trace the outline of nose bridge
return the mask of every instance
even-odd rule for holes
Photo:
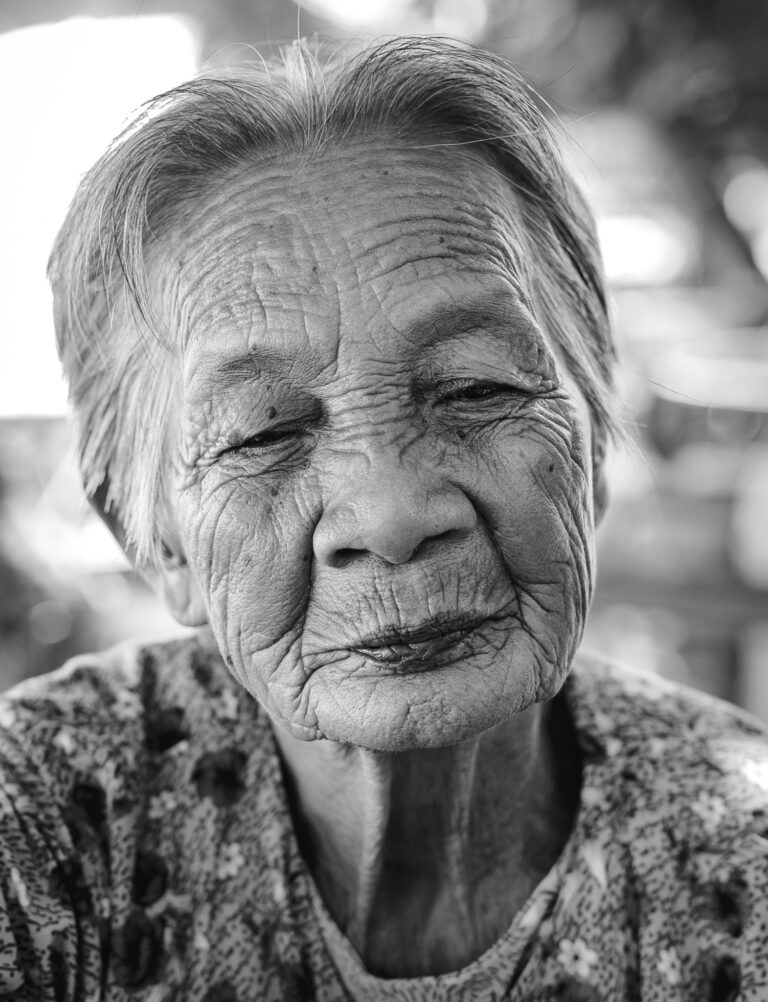
[[[342,450],[338,452],[322,515],[315,531],[315,554],[318,561],[332,565],[346,562],[356,555],[373,554],[391,563],[399,564],[408,561],[425,541],[449,534],[460,535],[470,531],[476,523],[474,508],[468,498],[448,478],[427,436],[393,427],[363,431],[350,428]]]
[[[427,429],[402,388],[382,379],[378,385],[372,385],[367,379],[363,387],[352,384],[344,396],[343,403],[333,415],[334,435],[332,452],[328,465],[335,474],[336,485],[342,489],[354,482],[359,491],[366,482],[372,482],[389,470],[390,475],[407,477],[409,473],[417,473],[419,466],[426,472],[423,462],[429,452]]]
[[[399,434],[392,429],[368,429],[350,428],[344,438],[344,443],[336,448],[332,461],[326,465],[325,513],[332,516],[336,522],[342,519],[362,526],[366,518],[372,520],[396,517],[403,514],[398,510],[410,508],[419,496],[425,501],[430,492],[430,482],[434,477],[414,443],[406,444],[404,434]]]

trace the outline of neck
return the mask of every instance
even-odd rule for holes
[[[485,950],[504,932],[519,908],[556,859],[570,831],[578,793],[578,775],[565,775],[561,761],[577,761],[572,749],[553,749],[553,716],[557,716],[554,738],[559,744],[566,730],[560,712],[537,705],[471,740],[448,748],[381,753],[325,741],[301,742],[277,732],[300,848],[330,913],[358,951],[369,971],[391,977],[438,973],[465,965]]]

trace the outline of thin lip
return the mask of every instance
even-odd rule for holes
[[[398,647],[410,647],[421,644],[429,644],[437,641],[455,639],[454,634],[464,634],[470,632],[490,617],[485,614],[474,614],[447,619],[437,619],[412,627],[398,627],[372,633],[356,640],[350,645],[351,649],[363,652],[374,652],[380,649],[394,649]]]

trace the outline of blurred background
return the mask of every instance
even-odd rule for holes
[[[539,86],[571,136],[566,153],[597,214],[622,359],[620,379],[633,444],[610,460],[613,503],[600,534],[599,588],[588,630],[591,647],[732,700],[768,720],[768,242],[768,4],[763,0],[303,0],[300,10],[292,0],[4,0],[0,10],[0,123],[4,152],[0,159],[0,260],[3,278],[0,325],[0,688],[58,665],[69,655],[130,637],[157,638],[179,630],[128,567],[114,543],[83,502],[70,451],[65,390],[58,375],[44,272],[49,247],[78,179],[138,103],[195,72],[204,62],[220,64],[257,58],[256,51],[318,31],[344,37],[406,32],[450,34],[490,47],[516,61]]]

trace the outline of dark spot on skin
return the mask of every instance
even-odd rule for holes
[[[247,756],[238,749],[230,748],[203,755],[197,762],[192,777],[199,796],[210,798],[217,807],[224,807],[233,805],[240,799],[245,789],[244,774]]]
[[[234,666],[233,657],[232,659],[231,655],[226,655],[224,659],[226,664],[229,668],[233,668]]]
[[[136,854],[132,886],[132,898],[135,904],[145,907],[150,906],[164,896],[168,885],[168,868],[163,858],[158,854],[150,850],[139,849]]]
[[[131,990],[138,990],[158,981],[161,974],[162,960],[163,925],[160,919],[153,920],[144,912],[135,908],[125,922],[115,933],[112,942],[112,971],[115,983],[119,986]]]
[[[189,737],[189,731],[184,725],[184,709],[179,707],[172,707],[163,710],[149,717],[147,722],[146,733],[146,745],[149,751],[157,753],[165,751]]]
[[[274,418],[277,414],[277,410],[273,405],[267,408],[266,414],[269,419]]]
[[[389,172],[389,171],[385,169],[382,173],[383,173],[383,176],[388,176]]]
[[[550,464],[548,469],[549,473],[555,472],[554,471],[554,464]]]
[[[441,236],[438,241],[440,245],[445,243],[445,238]]]
[[[271,497],[275,497],[277,496],[279,492],[279,488],[277,486],[273,486],[270,490],[269,493]]]
[[[466,438],[467,433],[466,429],[458,429],[456,433],[458,438],[462,440]]]

